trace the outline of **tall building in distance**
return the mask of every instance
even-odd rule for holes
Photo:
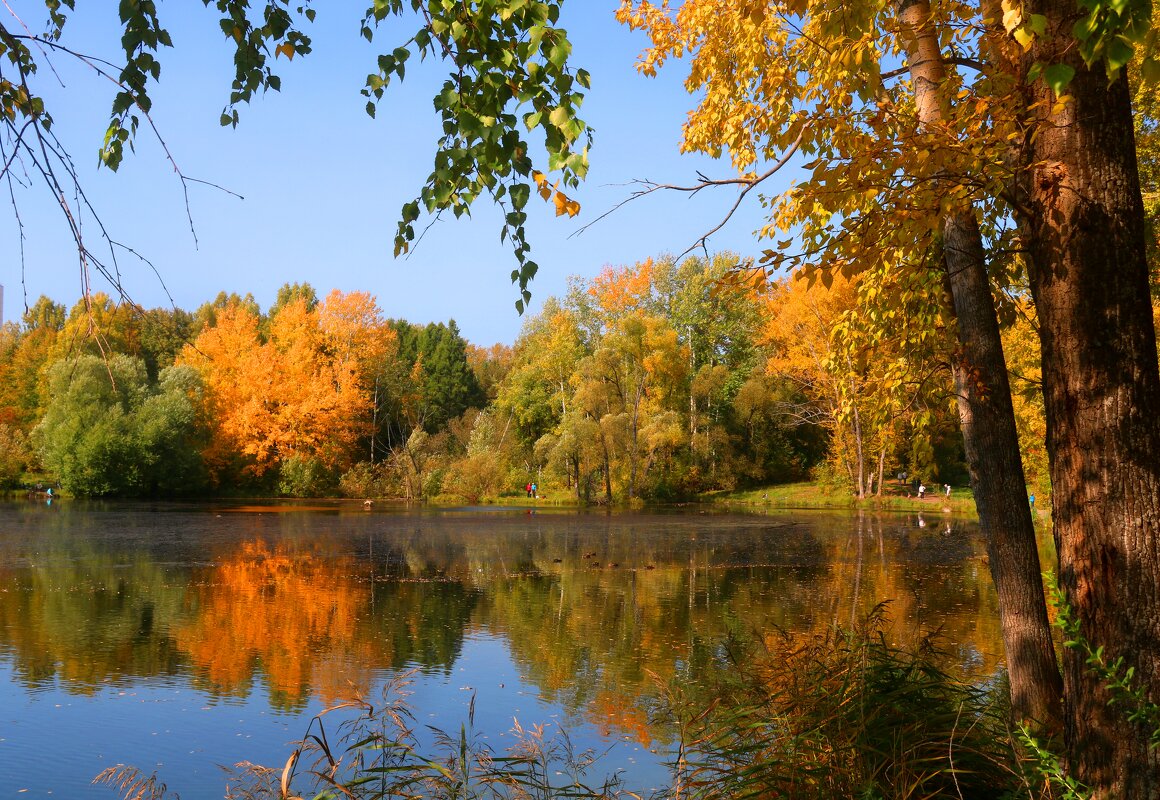
[[[4,288],[2,284],[0,284],[0,325],[3,325],[4,321]]]

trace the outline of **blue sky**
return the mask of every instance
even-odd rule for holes
[[[112,237],[147,257],[157,271],[126,254],[120,257],[123,280],[134,300],[148,307],[174,305],[191,310],[221,291],[250,293],[266,308],[285,282],[310,282],[321,295],[333,289],[374,293],[385,315],[422,323],[454,318],[467,338],[478,345],[514,341],[522,322],[512,306],[518,295],[508,278],[515,260],[499,239],[498,210],[481,201],[470,219],[441,219],[408,258],[391,258],[398,208],[416,194],[429,171],[438,126],[430,98],[445,75],[442,63],[411,61],[406,82],[391,85],[374,121],[366,115],[360,90],[378,52],[400,45],[417,23],[412,19],[391,21],[369,45],[357,34],[363,3],[320,4],[312,54],[289,63],[279,58],[282,89],[243,109],[238,129],[221,128],[217,121],[228,94],[233,68],[214,13],[189,0],[158,4],[176,47],[163,53],[161,84],[154,91],[153,119],[185,175],[224,186],[245,200],[206,186],[192,186],[189,200],[198,242],[191,233],[181,186],[158,144],[146,130],[117,174],[95,168],[114,88],[61,56],[38,76],[61,138],[74,155],[86,192]],[[718,222],[735,198],[729,190],[703,192],[696,197],[660,193],[635,201],[578,236],[578,228],[629,195],[633,178],[690,184],[699,170],[720,178],[730,175],[729,163],[678,154],[680,127],[694,100],[683,89],[684,65],[672,64],[657,80],[640,77],[632,67],[646,40],[614,22],[615,0],[570,0],[563,21],[575,45],[573,61],[594,76],[581,115],[596,129],[589,179],[575,196],[583,206],[577,219],[555,218],[550,204],[530,204],[532,254],[542,268],[533,285],[533,314],[546,297],[565,293],[568,275],[593,276],[607,264],[630,264],[650,256],[683,251]],[[4,319],[14,319],[42,293],[69,305],[81,295],[76,254],[59,210],[39,182],[15,192],[25,236],[23,269],[11,203],[0,215],[0,282],[5,286]],[[66,29],[66,45],[115,60],[119,36],[113,2],[82,2]],[[711,248],[754,256],[762,247],[753,234],[764,218],[759,203],[752,196],[725,229],[713,236]],[[35,31],[46,17],[42,1],[10,2]],[[95,241],[95,222],[87,220],[90,247]]]

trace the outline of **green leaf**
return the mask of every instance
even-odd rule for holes
[[[1121,36],[1117,36],[1107,43],[1105,57],[1108,66],[1109,78],[1114,80],[1116,74],[1131,61],[1135,49]]]
[[[511,186],[509,192],[512,202],[512,207],[518,211],[524,208],[530,196],[530,188],[527,184],[519,183]]]
[[[1063,64],[1053,64],[1048,66],[1043,70],[1042,75],[1045,82],[1057,96],[1062,96],[1075,74],[1075,69],[1069,65]]]
[[[564,128],[570,120],[570,110],[565,106],[561,106],[554,109],[549,116],[549,121],[558,128]]]

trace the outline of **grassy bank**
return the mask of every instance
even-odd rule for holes
[[[759,510],[765,508],[867,509],[872,510],[921,511],[931,513],[953,513],[974,516],[977,512],[970,487],[953,487],[949,499],[940,485],[928,492],[925,498],[919,500],[911,486],[890,485],[883,488],[883,494],[859,501],[846,489],[823,483],[802,482],[767,486],[743,491],[706,493],[694,501],[717,506],[748,510]],[[493,506],[553,508],[580,507],[573,492],[548,487],[538,498],[528,498],[524,492],[511,493],[495,497],[481,498],[477,504]],[[428,500],[431,505],[461,505],[465,501],[460,495],[444,494]]]
[[[976,515],[976,510],[973,495],[969,487],[952,487],[949,499],[940,486],[932,487],[925,498],[919,499],[910,486],[889,485],[884,487],[882,495],[859,500],[847,489],[819,483],[804,482],[777,485],[729,493],[706,494],[705,500],[720,505],[750,508],[827,508],[914,511]]]

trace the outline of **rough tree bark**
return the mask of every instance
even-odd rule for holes
[[[1051,730],[1061,722],[1061,683],[1047,615],[1033,521],[1025,493],[1025,483],[1005,361],[981,235],[973,210],[968,207],[947,214],[942,221],[944,264],[957,322],[959,353],[953,369],[962,433],[979,519],[988,544],[990,567],[997,592],[1011,688],[1012,710],[1017,719],[1031,720]],[[920,123],[934,127],[945,118],[943,84],[946,74],[928,0],[901,0],[898,12]]]
[[[1160,670],[1160,385],[1145,252],[1145,234],[1128,85],[1124,73],[1110,86],[1102,64],[1088,70],[1078,56],[1071,30],[1077,15],[1075,0],[1031,0],[1024,12],[1042,14],[1048,19],[1048,36],[1038,38],[1026,62],[1067,63],[1077,71],[1066,91],[1073,99],[1060,109],[1052,92],[1040,82],[1024,87],[1033,122],[1027,153],[1027,182],[1029,275],[1041,329],[1044,390],[1056,544],[1060,559],[1059,578],[1084,636],[1110,660],[1123,656],[1125,667],[1135,668],[1134,683],[1150,689],[1154,701]],[[1066,702],[1065,732],[1071,770],[1101,798],[1154,798],[1160,795],[1160,752],[1148,747],[1148,730],[1127,721],[1123,705],[1108,706],[1109,693],[1073,650],[1063,659]]]

